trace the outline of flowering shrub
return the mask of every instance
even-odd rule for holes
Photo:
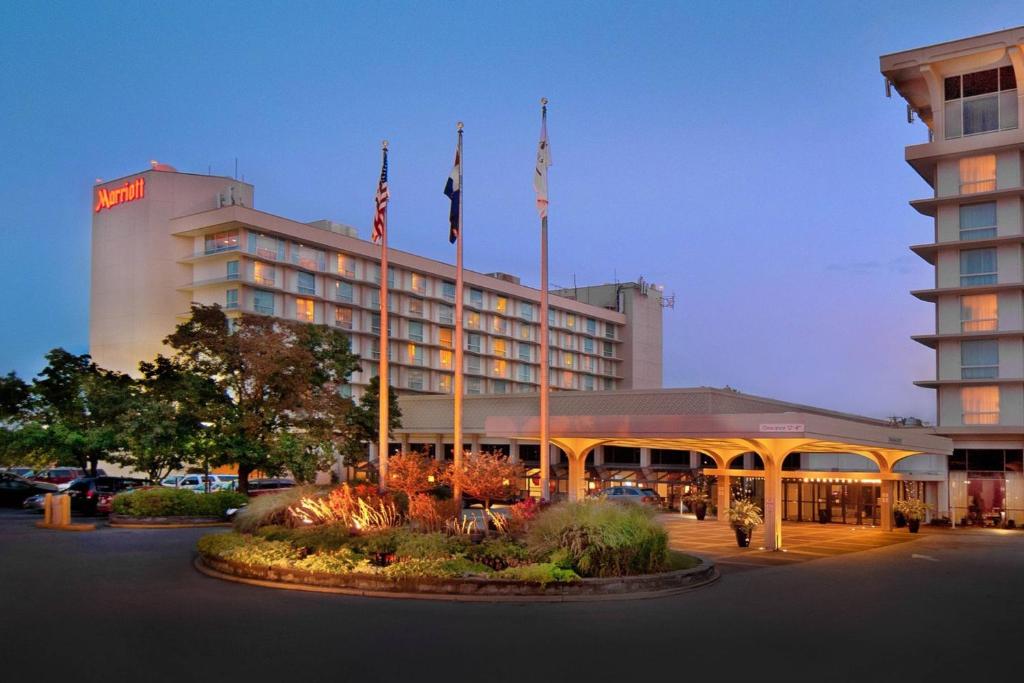
[[[389,457],[388,466],[388,488],[402,492],[410,499],[435,487],[442,476],[443,465],[430,457],[421,453],[411,452],[393,455]]]
[[[381,494],[370,485],[342,485],[332,490],[326,498],[313,496],[304,497],[288,508],[288,513],[293,525],[315,525],[341,523],[354,530],[371,530],[398,527],[402,522],[402,517],[390,497]]]
[[[410,497],[408,509],[408,519],[420,530],[426,532],[444,531],[447,520],[458,517],[457,503],[453,500],[438,500],[432,496],[421,492]]]

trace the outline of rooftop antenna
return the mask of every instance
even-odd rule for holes
[[[910,104],[907,104],[907,122],[912,124],[915,118],[915,114],[914,110]]]
[[[891,90],[892,86],[892,82],[887,76],[885,79],[885,93],[887,98],[891,98],[892,93]]]
[[[238,159],[236,156],[234,159],[234,179],[238,180]]]
[[[676,295],[674,291],[669,297],[662,296],[660,303],[663,308],[669,308],[674,309],[675,307]]]

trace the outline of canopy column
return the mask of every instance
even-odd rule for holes
[[[717,517],[718,521],[728,521],[728,511],[731,504],[730,496],[731,478],[726,475],[717,475]]]
[[[764,493],[765,507],[764,513],[765,531],[765,547],[769,550],[779,550],[782,546],[782,474],[780,464],[773,458],[765,463],[765,489]]]
[[[880,521],[882,530],[887,531],[892,531],[893,527],[893,500],[894,484],[893,480],[887,479],[882,479],[881,484],[880,507]]]
[[[573,501],[579,501],[586,497],[586,487],[585,464],[587,456],[594,448],[604,442],[595,439],[577,438],[551,438],[552,447],[556,446],[565,453],[568,463],[568,500]]]
[[[442,462],[444,461],[445,451],[444,436],[441,434],[436,434],[434,440],[434,459]]]

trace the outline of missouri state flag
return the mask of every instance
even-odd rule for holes
[[[536,203],[538,212],[541,218],[547,217],[548,207],[548,168],[551,164],[550,150],[548,142],[546,123],[546,116],[542,120],[541,135],[537,155],[537,160],[533,182],[536,195]]]
[[[444,189],[444,195],[448,197],[451,201],[449,218],[450,224],[449,241],[454,244],[459,239],[461,227],[460,222],[461,189],[460,185],[461,167],[460,150],[456,149],[454,164]]]

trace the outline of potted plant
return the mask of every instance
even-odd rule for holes
[[[894,526],[897,528],[904,528],[907,524],[907,520],[903,513],[897,509],[898,505],[898,501],[894,506]]]
[[[728,512],[729,525],[734,529],[739,547],[749,547],[751,535],[754,528],[763,522],[760,508],[750,501],[741,499],[733,502]]]
[[[896,502],[894,505],[894,513],[902,514],[906,521],[910,533],[918,533],[921,521],[926,515],[928,511],[932,506],[917,498],[908,498]]]
[[[687,506],[695,515],[698,520],[704,520],[707,513],[708,505],[710,501],[710,496],[702,490],[694,488],[688,493],[684,495],[683,500]]]

